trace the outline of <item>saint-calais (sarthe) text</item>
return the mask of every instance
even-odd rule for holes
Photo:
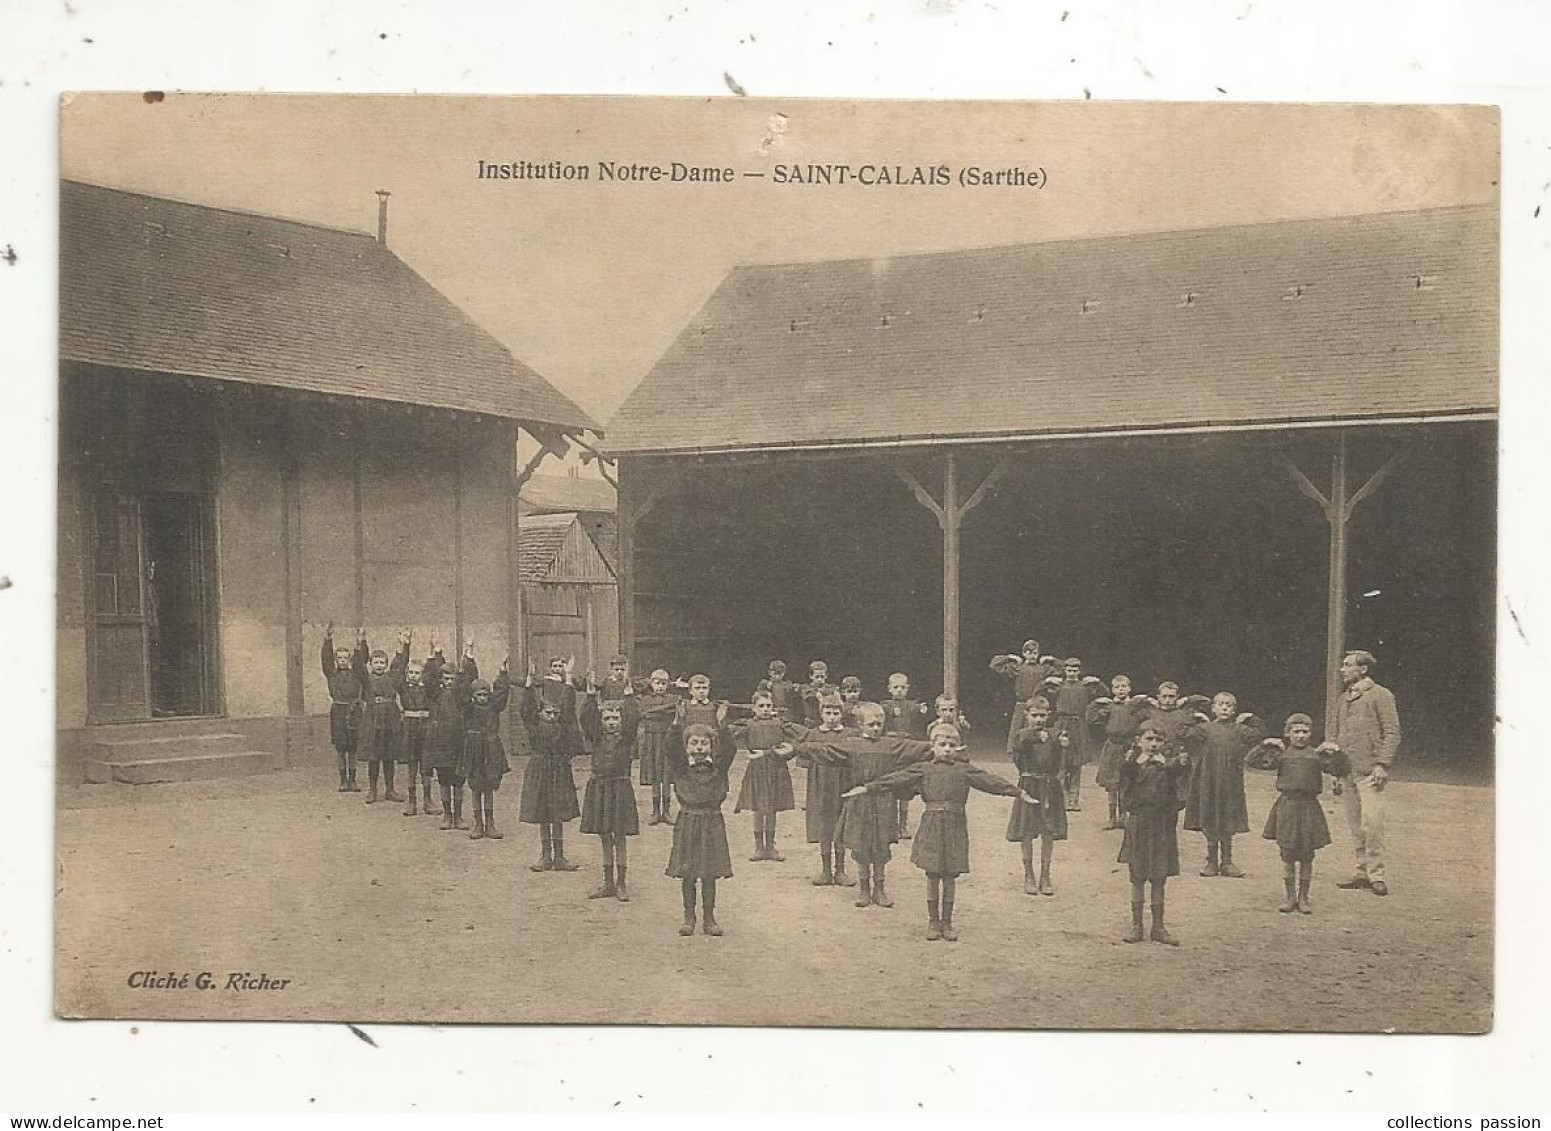
[[[1007,166],[994,168],[977,165],[860,163],[775,163],[767,169],[747,169],[673,161],[652,163],[608,160],[588,162],[518,160],[498,162],[477,159],[474,179],[500,181],[549,181],[606,184],[687,184],[724,185],[747,181],[763,181],[776,185],[832,187],[969,187],[1044,188],[1049,180],[1044,166]]]

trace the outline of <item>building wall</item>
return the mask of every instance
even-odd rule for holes
[[[194,415],[210,421],[213,440],[206,489],[213,492],[216,522],[218,687],[226,728],[251,731],[257,743],[289,742],[293,757],[325,756],[328,697],[318,662],[325,626],[333,620],[338,642],[351,642],[360,623],[372,644],[392,651],[401,627],[413,630],[415,655],[423,657],[434,635],[450,655],[458,649],[458,561],[461,565],[463,637],[475,639],[482,666],[493,674],[507,650],[507,507],[512,425],[501,421],[280,395],[261,388],[64,368],[62,375],[58,542],[57,674],[61,780],[78,780],[79,757],[103,728],[87,727],[90,485],[105,467],[131,469],[154,488],[188,490],[195,473],[158,451],[176,452],[194,428]],[[298,726],[276,729],[288,712],[288,615],[298,618],[303,716]],[[287,575],[284,501],[289,481],[297,498],[297,577]],[[136,406],[121,434],[142,453],[126,455],[103,441],[127,396]],[[462,464],[462,554],[456,554],[455,484]],[[360,556],[357,560],[356,461],[360,461]]]
[[[281,716],[287,713],[285,564],[283,552],[281,471],[285,455],[282,429],[285,417],[268,398],[230,393],[224,400],[220,469],[217,484],[217,526],[219,609],[219,669],[225,714],[236,719]]]

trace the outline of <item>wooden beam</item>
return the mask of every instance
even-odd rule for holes
[[[564,430],[541,424],[525,423],[519,426],[525,429],[540,445],[544,452],[562,459],[570,453],[570,441],[574,436]]]
[[[1346,503],[1345,512],[1348,518],[1357,505],[1372,494],[1393,472],[1403,460],[1405,453],[1399,453],[1389,459],[1356,491]]]
[[[552,453],[549,449],[541,447],[528,462],[519,469],[516,468],[516,449],[517,439],[520,435],[520,430],[514,429],[513,450],[513,488],[514,494],[520,492],[521,488],[527,483],[543,460]]]
[[[939,504],[913,474],[902,465],[894,464],[892,468],[894,474],[911,489],[918,501],[934,515],[940,527],[945,528],[946,517],[944,506]]]
[[[1286,454],[1279,454],[1280,460],[1300,492],[1320,506],[1328,521],[1332,518],[1331,502],[1325,496]]]
[[[990,489],[994,487],[1012,468],[1015,459],[1011,454],[1005,454],[992,470],[961,506],[960,515],[966,514],[982,502]]]

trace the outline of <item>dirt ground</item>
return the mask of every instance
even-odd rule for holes
[[[1003,839],[1009,801],[975,793],[970,802],[972,874],[959,881],[957,943],[925,941],[924,880],[901,845],[889,870],[894,909],[854,909],[852,889],[812,887],[817,851],[802,841],[802,772],[795,772],[799,809],[780,818],[781,863],[751,863],[751,815],[726,811],[736,876],[719,886],[718,914],[726,936],[681,938],[679,882],[663,876],[672,829],[647,826],[630,844],[630,904],[584,898],[598,882],[599,842],[568,827],[567,854],[583,868],[572,874],[529,872],[538,851],[536,828],[516,823],[521,763],[496,798],[505,840],[476,842],[389,802],[366,807],[362,794],[339,794],[325,764],[254,779],[155,786],[85,786],[62,789],[58,817],[56,1003],[62,1016],[448,1022],[674,1023],[997,1028],[1089,1028],[1481,1032],[1492,1025],[1493,790],[1402,780],[1391,785],[1389,898],[1334,887],[1350,874],[1350,841],[1338,798],[1323,798],[1335,843],[1317,857],[1313,916],[1278,914],[1282,893],[1276,846],[1257,835],[1274,795],[1272,774],[1249,774],[1252,833],[1236,842],[1246,879],[1200,878],[1201,837],[1181,832],[1183,876],[1169,883],[1168,921],[1184,946],[1124,945],[1130,885],[1116,857],[1121,834],[1101,829],[1105,796],[1089,782],[1068,841],[1057,844],[1054,898],[1024,896],[1018,847]],[[129,989],[135,971],[189,973],[189,989]],[[229,973],[291,980],[283,990],[227,990]],[[990,770],[1009,775],[1005,761],[980,759]],[[212,989],[194,987],[201,971],[213,974]]]

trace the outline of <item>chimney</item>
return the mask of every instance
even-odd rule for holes
[[[378,211],[378,223],[377,238],[379,243],[386,245],[388,206],[389,191],[380,189],[375,191],[379,202]]]

